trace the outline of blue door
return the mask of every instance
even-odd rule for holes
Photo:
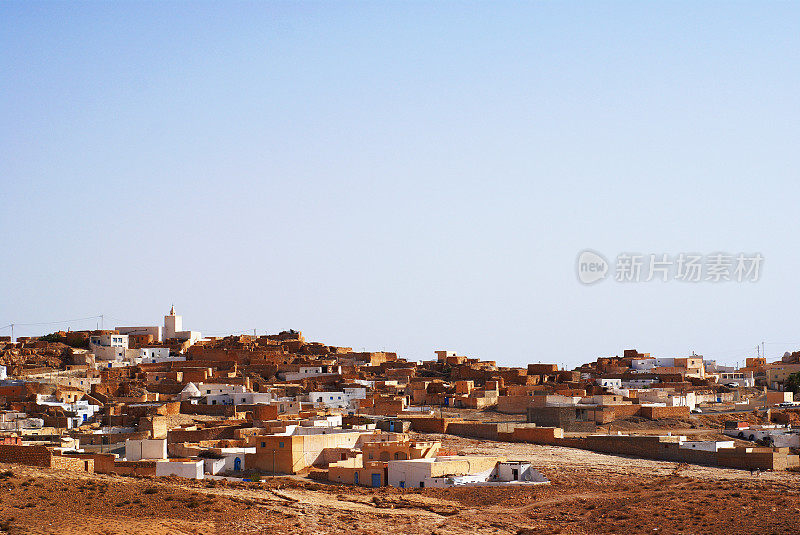
[[[358,472],[354,472],[354,484],[357,485],[359,484],[359,474]]]
[[[389,430],[390,432],[394,432],[394,421],[389,421]]]
[[[381,485],[381,475],[379,474],[373,474],[372,473],[371,478],[372,487],[380,487]]]
[[[234,470],[236,471],[240,471],[241,469],[241,459],[238,457],[236,457],[234,463]]]

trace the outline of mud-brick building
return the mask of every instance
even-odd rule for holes
[[[94,472],[94,461],[91,459],[84,459],[62,455],[54,452],[48,448],[42,445],[25,446],[21,445],[2,444],[0,447],[0,462],[11,463],[49,468],[54,468],[78,471]]]

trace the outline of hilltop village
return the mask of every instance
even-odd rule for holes
[[[525,459],[460,451],[446,444],[454,437],[509,443],[539,444],[682,463],[760,471],[781,471],[798,469],[800,407],[783,387],[800,368],[800,353],[788,354],[776,364],[761,358],[746,358],[746,366],[734,369],[696,355],[659,359],[632,349],[567,371],[554,364],[533,363],[524,368],[506,367],[444,350],[434,352],[430,361],[410,362],[392,352],[361,352],[304,340],[302,333],[292,330],[264,336],[203,337],[200,332],[185,329],[173,306],[161,326],[119,326],[112,330],[58,332],[37,338],[0,338],[0,462],[6,463],[121,476],[257,481],[266,475],[287,474],[323,482],[367,487],[422,488],[548,485],[552,472]]]

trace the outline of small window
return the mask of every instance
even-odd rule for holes
[[[266,448],[266,442],[261,442],[261,446],[262,448]]]
[[[281,441],[279,443],[279,448],[284,448],[284,443],[285,442]]]

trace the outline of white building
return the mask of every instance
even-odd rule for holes
[[[655,388],[651,389],[638,391],[638,398],[642,403],[651,404],[662,404],[670,407],[685,406],[692,410],[696,408],[698,402],[697,397],[695,392],[678,393],[672,390],[664,389]]]
[[[328,366],[300,366],[297,372],[292,372],[288,371],[284,372],[279,372],[277,375],[279,379],[286,381],[297,381],[308,378],[316,377],[320,377],[339,374],[341,373],[341,366],[335,365]]]
[[[245,457],[247,453],[255,454],[257,450],[255,447],[232,447],[228,448],[220,448],[220,452],[224,459],[224,463],[223,472],[238,472],[245,469]]]
[[[167,458],[167,443],[166,439],[143,439],[139,440],[131,439],[126,439],[125,444],[125,460],[130,461],[165,459]]]
[[[79,400],[72,403],[65,403],[57,401],[49,401],[46,396],[42,394],[36,394],[36,401],[39,405],[62,408],[65,412],[74,414],[67,418],[67,428],[73,428],[78,427],[92,418],[100,410],[99,406],[90,404],[88,400]]]
[[[32,429],[41,429],[44,425],[43,419],[37,418],[29,418],[26,413],[15,411],[8,411],[0,413],[0,430],[9,431],[9,430]]]
[[[141,363],[157,363],[179,361],[185,361],[186,357],[181,355],[177,356],[170,356],[170,349],[163,347],[144,347],[139,349],[139,358],[141,359]]]
[[[201,392],[197,386],[194,383],[190,382],[180,391],[179,397],[182,401],[185,400],[189,400],[192,398],[198,398],[202,396]]]
[[[236,393],[227,393],[212,395],[206,395],[206,403],[210,405],[242,405],[269,404],[272,400],[272,394],[268,392],[264,393],[258,392],[238,392]]]
[[[214,396],[224,394],[238,394],[247,392],[245,385],[238,385],[223,383],[198,383],[197,387],[200,391],[201,395],[206,396]]]
[[[796,448],[800,447],[800,432],[799,430],[777,425],[765,425],[761,426],[755,426],[742,429],[725,429],[724,433],[729,436],[752,441],[758,440],[767,441],[772,447],[787,447]]]
[[[7,379],[7,370],[6,366],[0,366],[0,380],[4,380]]]
[[[225,460],[223,456],[215,457],[203,456],[204,469],[204,473],[208,474],[215,475],[222,473],[225,469]]]
[[[197,331],[183,330],[182,321],[182,316],[175,314],[174,304],[171,308],[170,313],[164,317],[164,327],[163,336],[165,340],[174,339],[189,341],[190,345],[193,344],[201,339],[201,333]]]
[[[731,366],[723,366],[717,364],[716,360],[705,360],[703,361],[706,373],[713,373],[731,372],[735,371],[735,367]]]
[[[186,399],[193,397],[205,397],[208,405],[240,405],[267,404],[273,401],[275,396],[270,392],[251,392],[243,385],[236,385],[221,383],[198,383],[196,386],[190,382],[181,393],[181,398]]]
[[[300,421],[301,428],[318,427],[337,428],[341,428],[342,424],[342,414],[332,414],[325,416],[315,416]]]
[[[392,460],[388,462],[388,484],[397,488],[405,488],[446,487],[467,485],[472,486],[487,486],[517,484],[540,484],[549,483],[548,479],[526,461],[507,461],[477,456],[438,456],[440,457],[409,460]]]
[[[90,352],[95,355],[96,360],[121,362],[124,361],[132,361],[138,357],[138,350],[129,350],[129,341],[127,335],[111,334],[89,336],[89,344]]]
[[[597,378],[596,380],[597,384],[604,388],[614,390],[622,388],[622,378]]]
[[[674,367],[675,363],[675,357],[663,358],[650,358],[636,359],[632,359],[631,368],[635,371],[645,372],[657,367]]]
[[[366,398],[366,388],[346,388],[342,391],[332,392],[310,392],[308,395],[309,401],[322,406],[330,408],[346,408],[350,407],[353,400],[362,399]]]
[[[178,461],[162,460],[156,462],[156,477],[175,476],[193,479],[204,479],[204,461],[200,460],[196,461]]]
[[[90,336],[89,343],[91,351],[95,347],[115,347],[117,348],[128,349],[128,335],[110,334],[104,334],[102,335],[96,335]]]
[[[650,386],[659,382],[657,378],[650,377],[646,378],[636,378],[626,379],[622,381],[622,387],[626,389],[637,389]]]
[[[704,451],[711,451],[716,452],[722,449],[734,448],[734,441],[689,441],[683,440],[679,443],[679,447],[685,449],[694,449]]]
[[[735,385],[738,387],[751,387],[755,386],[755,379],[752,371],[745,372],[735,371],[725,372],[719,373],[718,383],[726,385]]]

